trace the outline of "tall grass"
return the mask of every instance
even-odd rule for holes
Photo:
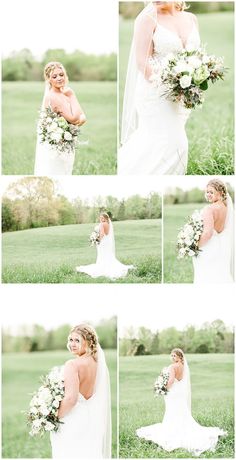
[[[86,175],[101,175],[116,174],[116,160],[117,142],[116,133],[117,129],[116,106],[116,82],[72,82],[71,84],[86,114],[87,120],[86,124],[81,127],[80,142],[88,141],[88,145],[80,145],[77,150],[73,174]],[[2,173],[8,175],[34,174],[35,147],[36,143],[36,129],[38,114],[41,105],[44,89],[44,83],[36,82],[3,82],[3,116],[2,139]]]

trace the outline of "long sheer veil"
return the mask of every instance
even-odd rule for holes
[[[225,250],[228,254],[229,261],[230,265],[230,271],[233,278],[234,276],[234,224],[234,211],[233,202],[231,197],[228,192],[227,195],[227,212],[224,230],[224,232],[226,235],[226,246]]]
[[[147,46],[147,41],[151,46],[153,35],[147,29],[145,19],[151,19],[156,24],[157,17],[156,16],[156,11],[152,2],[149,2],[147,6],[140,12],[135,21],[134,28],[134,34],[131,46],[128,63],[123,103],[123,105],[121,135],[121,144],[125,144],[133,132],[137,129],[138,121],[135,106],[135,90],[139,72],[145,73],[145,70],[149,56],[142,48],[145,42]],[[138,58],[142,55],[142,59]],[[145,37],[145,41],[142,38]]]
[[[191,411],[191,387],[190,372],[186,357],[184,354],[184,363],[183,380],[183,384],[185,387],[187,403],[190,413]]]
[[[115,242],[114,231],[112,222],[109,218],[109,227],[110,227],[109,231],[109,235],[111,246],[112,254],[115,255]]]
[[[94,414],[94,418],[96,419],[96,425],[102,438],[102,454],[103,458],[111,458],[111,406],[110,383],[110,379],[104,353],[99,344],[98,346],[97,359],[97,373],[96,378],[94,395],[96,399],[96,405],[97,413]]]

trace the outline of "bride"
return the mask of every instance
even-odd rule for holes
[[[97,247],[97,258],[96,263],[84,266],[80,266],[76,267],[76,271],[85,273],[89,275],[94,278],[101,276],[104,276],[112,279],[116,279],[127,275],[129,269],[134,269],[134,265],[125,265],[120,262],[116,259],[115,252],[115,243],[113,227],[112,223],[107,213],[102,213],[100,216],[100,222],[98,230],[99,232],[99,244],[95,247]]]
[[[216,178],[208,182],[206,190],[206,198],[210,204],[203,209],[201,213],[203,220],[203,232],[200,238],[198,247],[202,250],[197,257],[192,257],[194,270],[194,283],[233,283],[233,278],[234,226],[234,216],[232,199],[228,193],[225,184],[220,180]]]
[[[118,174],[185,174],[187,166],[188,154],[188,142],[185,130],[185,125],[191,110],[183,108],[180,104],[168,101],[163,95],[163,89],[154,87],[151,82],[152,74],[151,56],[157,59],[161,67],[169,53],[182,51],[187,48],[195,49],[200,47],[200,40],[196,16],[191,13],[184,11],[186,7],[185,2],[165,2],[150,2],[141,12],[135,20],[134,35],[129,60],[124,97],[123,106],[121,141],[122,146],[118,154]]]
[[[50,62],[45,66],[44,75],[46,83],[45,91],[42,106],[42,110],[49,108],[54,112],[58,113],[67,120],[66,121],[74,125],[80,126],[85,123],[86,118],[76,97],[72,89],[66,86],[68,82],[68,78],[65,70],[62,64],[58,62]],[[71,175],[72,173],[75,156],[74,148],[71,148],[70,152],[62,152],[58,151],[46,142],[41,142],[38,134],[36,149],[35,164],[34,174],[37,175]]]
[[[72,329],[68,338],[68,349],[75,357],[74,359],[67,361],[62,369],[65,386],[65,395],[59,406],[58,415],[62,423],[58,432],[51,432],[50,436],[52,449],[52,458],[77,459],[100,458],[111,458],[111,419],[110,396],[110,383],[108,370],[106,365],[104,353],[99,345],[97,336],[95,331],[91,326],[84,324],[80,324]]]
[[[218,441],[218,437],[228,434],[218,427],[206,427],[202,426],[195,421],[191,414],[191,392],[190,373],[186,358],[181,349],[176,348],[171,351],[171,356],[173,363],[168,368],[169,374],[169,378],[167,386],[168,392],[165,397],[165,413],[163,422],[141,428],[137,430],[137,435],[141,438],[151,441],[159,445],[165,450],[169,452],[179,448],[185,449],[196,457],[207,451],[214,451]]]

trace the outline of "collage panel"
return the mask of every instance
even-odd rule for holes
[[[2,283],[80,283],[162,283],[162,197],[161,188],[154,179],[142,183],[139,178],[124,178],[104,176],[96,177],[59,177],[5,176],[3,180],[4,186],[2,216],[3,233],[2,238]]]
[[[118,26],[117,1],[103,0],[99,3],[93,2],[92,8],[87,0],[81,0],[75,4],[73,0],[67,1],[68,20],[65,20],[65,11],[60,6],[60,1],[56,12],[53,4],[48,4],[45,18],[45,9],[39,4],[35,4],[28,0],[22,0],[21,4],[14,0],[4,4],[3,14],[7,18],[11,17],[13,34],[10,30],[8,21],[3,21],[3,34],[5,38],[2,49],[3,54],[2,65],[2,173],[6,175],[116,175],[117,131],[117,47]],[[102,34],[101,30],[105,15],[106,19],[106,35]],[[53,25],[53,20],[56,24],[56,34]],[[27,10],[27,16],[21,13]]]
[[[234,328],[233,305],[230,299],[233,291],[208,290],[201,293],[192,287],[180,286],[171,291],[166,289],[159,290],[159,297],[149,295],[144,291],[133,297],[133,306],[119,313],[119,435],[119,458],[197,458],[234,458]]]
[[[120,115],[120,139],[121,147],[118,154],[118,174],[127,175],[131,174],[200,175],[234,175],[234,10],[234,2],[145,2],[123,2],[119,3],[120,16],[119,39],[119,93]]]
[[[163,216],[164,240],[164,271],[163,278],[165,283],[220,284],[224,287],[234,282],[235,260],[235,215],[234,211],[235,183],[234,177],[229,176],[217,177],[194,176],[181,179],[177,177],[165,181]]]
[[[28,287],[28,297],[23,289],[12,289],[8,297],[10,305],[18,298],[18,308],[5,311],[2,321],[2,458],[117,458],[117,317],[113,306],[108,303],[102,305],[97,298],[90,293],[84,296],[82,308],[78,308],[78,303],[68,304],[68,295],[71,296],[71,289],[56,290],[49,287],[40,290],[33,287]],[[54,310],[48,306],[54,302],[60,314],[56,315]],[[32,297],[35,301],[32,310]]]

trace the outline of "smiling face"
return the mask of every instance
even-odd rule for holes
[[[66,80],[65,73],[63,69],[59,67],[57,67],[50,73],[49,82],[50,83],[52,88],[59,89],[64,87],[66,82]]]
[[[173,363],[179,362],[180,361],[180,357],[174,352],[172,352],[170,356],[171,359]]]
[[[206,189],[205,195],[206,199],[209,203],[213,203],[218,201],[221,200],[222,196],[223,195],[212,186],[208,185]]]
[[[80,356],[87,352],[86,351],[85,341],[80,334],[78,334],[74,332],[73,332],[69,335],[68,340],[68,347],[72,354],[79,356]]]

